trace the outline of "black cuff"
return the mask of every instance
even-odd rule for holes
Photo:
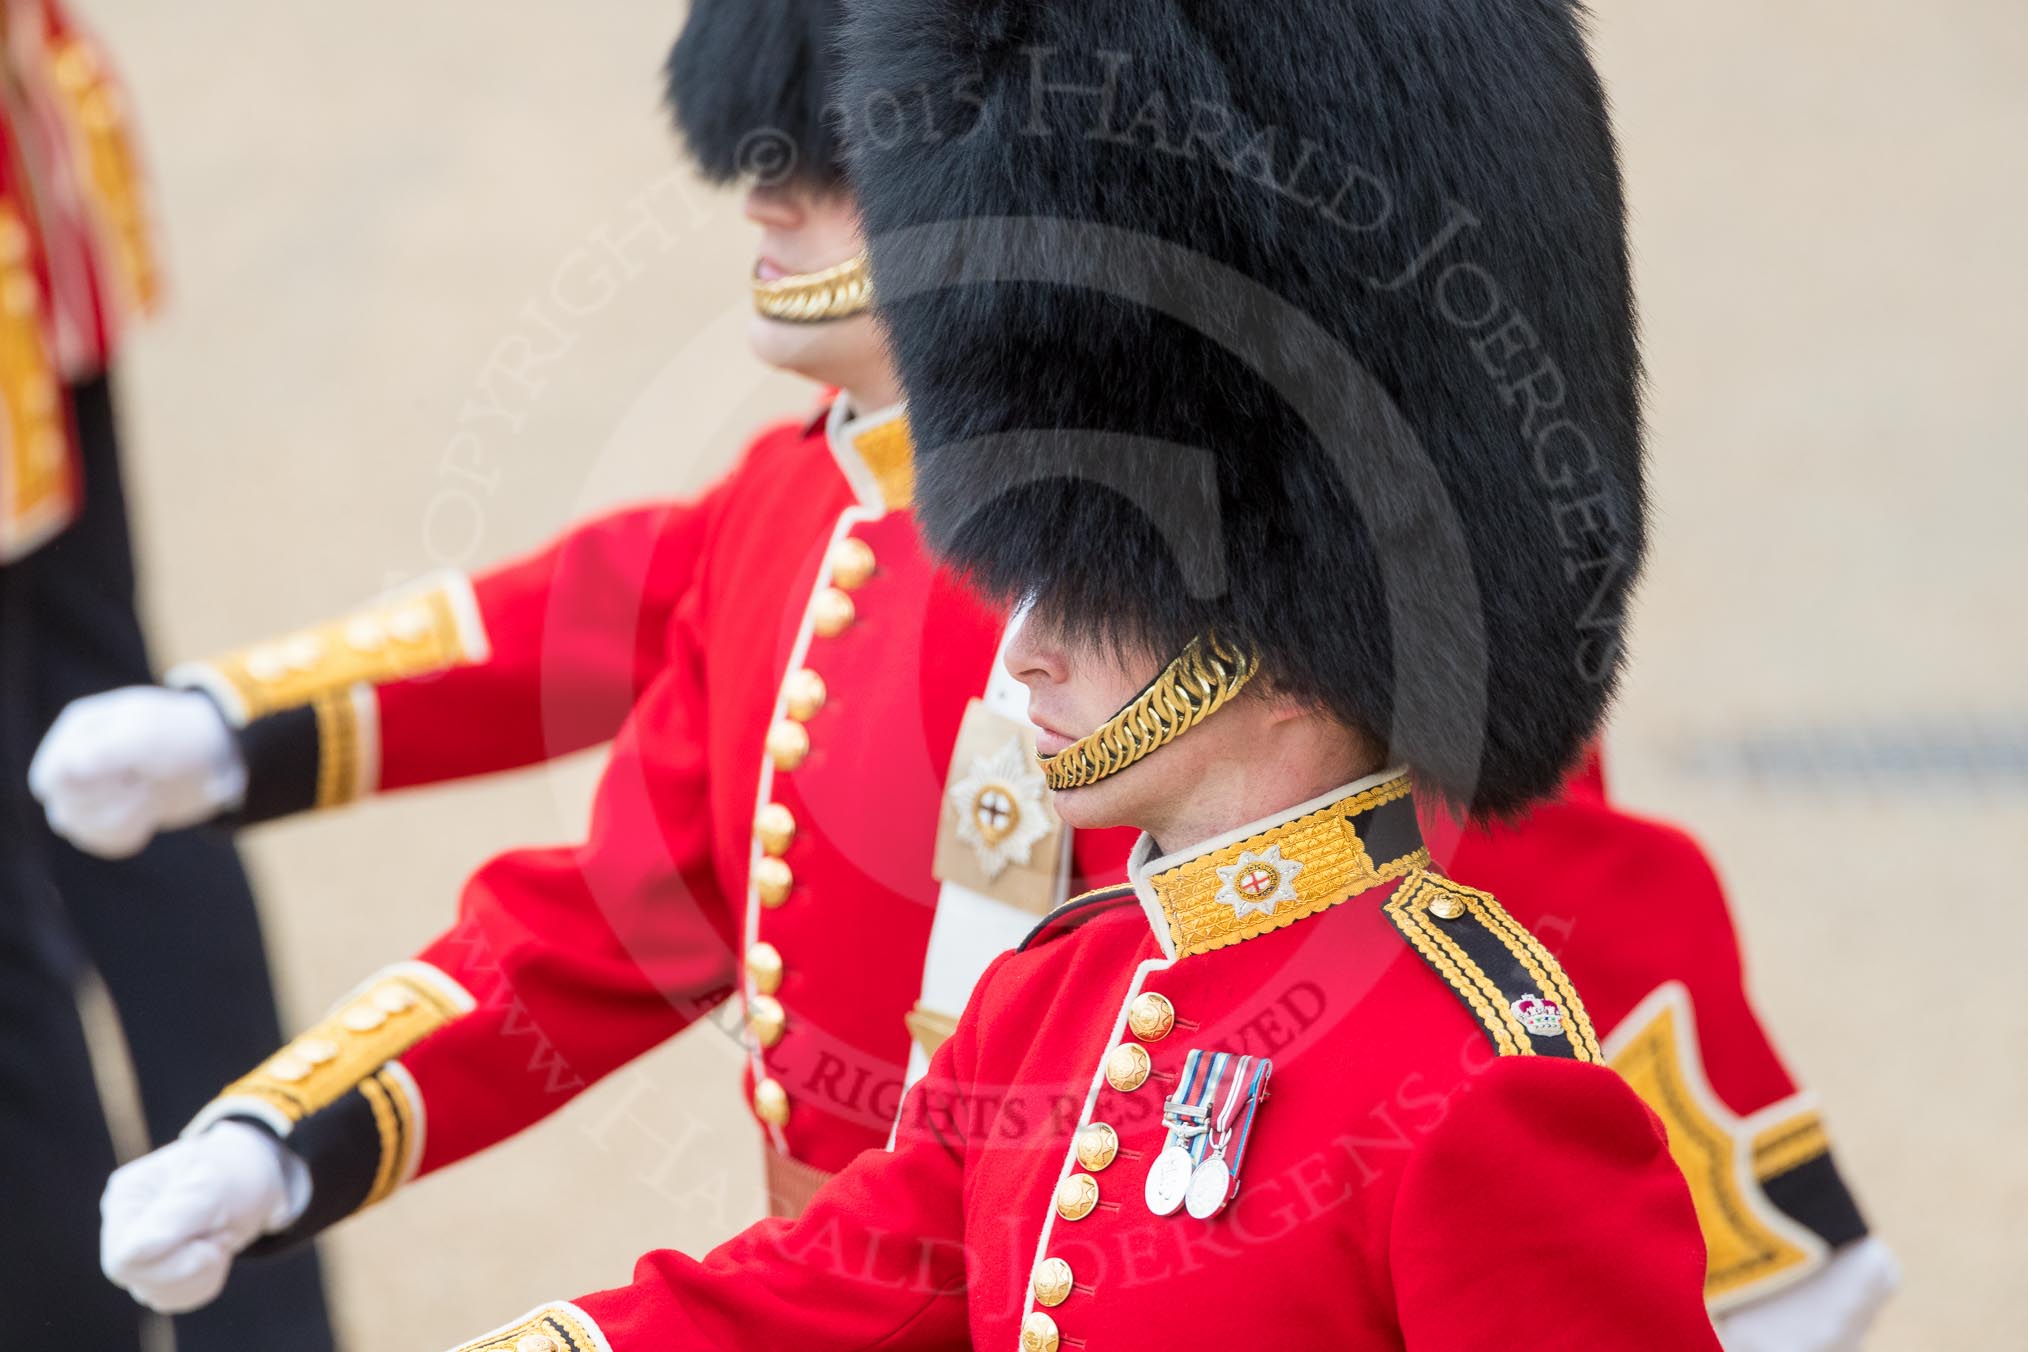
[[[322,750],[318,718],[312,706],[301,706],[258,718],[234,731],[248,775],[244,799],[232,819],[238,824],[249,825],[309,810],[318,804]]]
[[[1834,1250],[1868,1235],[1868,1227],[1852,1195],[1843,1180],[1828,1150],[1762,1182],[1762,1188],[1769,1200],[1784,1213],[1813,1232]]]

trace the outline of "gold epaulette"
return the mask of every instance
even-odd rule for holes
[[[380,1138],[379,1164],[365,1204],[378,1201],[412,1175],[419,1154],[421,1107],[412,1083],[396,1059],[426,1036],[473,1009],[476,1002],[455,980],[428,964],[407,961],[377,973],[340,1002],[329,1015],[224,1090],[194,1121],[192,1131],[226,1116],[255,1117],[286,1138],[298,1123],[356,1090],[367,1103]]]
[[[523,1318],[457,1348],[452,1352],[611,1352],[610,1344],[598,1328],[583,1311],[566,1302],[557,1302],[540,1307]]]
[[[491,651],[470,581],[461,573],[449,572],[423,579],[347,616],[210,659],[181,664],[167,673],[167,684],[206,690],[236,725],[361,686],[374,686],[487,660]]]
[[[1387,917],[1478,1020],[1499,1055],[1546,1055],[1599,1064],[1604,1059],[1580,997],[1560,965],[1547,949],[1488,895],[1420,868],[1406,875],[1383,909]]]

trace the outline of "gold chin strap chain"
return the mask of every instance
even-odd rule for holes
[[[1258,669],[1256,656],[1223,644],[1214,633],[1190,641],[1189,645],[1149,687],[1097,730],[1053,755],[1037,757],[1050,789],[1061,790],[1083,787],[1123,770],[1204,720],[1235,696]]]
[[[872,282],[867,257],[863,253],[843,263],[812,273],[790,275],[771,280],[754,279],[752,286],[755,309],[761,316],[789,323],[821,323],[853,316],[868,310],[872,301]]]

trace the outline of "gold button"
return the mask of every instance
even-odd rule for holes
[[[863,585],[872,575],[876,566],[876,555],[862,539],[848,536],[835,545],[830,556],[830,567],[832,582],[838,588],[853,590]]]
[[[1066,1261],[1051,1256],[1037,1265],[1032,1284],[1033,1293],[1038,1303],[1050,1307],[1060,1306],[1072,1292],[1074,1282],[1072,1270]]]
[[[1453,895],[1442,895],[1430,904],[1430,912],[1439,919],[1448,921],[1457,919],[1464,914],[1465,908],[1461,900]]]
[[[793,884],[793,873],[789,866],[779,858],[763,857],[754,864],[752,876],[754,888],[763,906],[771,909],[781,906],[786,900]]]
[[[339,1052],[338,1046],[330,1041],[318,1038],[303,1038],[294,1043],[291,1049],[295,1055],[312,1067],[328,1063],[336,1058]]]
[[[313,1067],[294,1054],[285,1053],[270,1060],[267,1069],[271,1076],[286,1083],[296,1083],[308,1077]]]
[[[1117,1133],[1108,1123],[1094,1122],[1080,1129],[1076,1138],[1075,1153],[1079,1162],[1085,1169],[1095,1172],[1105,1169],[1117,1156],[1119,1145]]]
[[[786,853],[796,834],[797,823],[789,809],[778,803],[770,803],[762,808],[756,818],[756,837],[767,855],[778,857]]]
[[[1099,1197],[1099,1186],[1095,1178],[1086,1173],[1072,1173],[1063,1179],[1055,1192],[1055,1206],[1059,1215],[1066,1220],[1075,1221],[1087,1216],[1096,1205]]]
[[[1145,992],[1133,999],[1128,1012],[1128,1026],[1135,1036],[1145,1042],[1159,1041],[1170,1033],[1175,1023],[1175,1011],[1171,1002],[1161,994],[1154,992]]]
[[[756,1041],[764,1048],[771,1048],[781,1041],[786,1025],[786,1010],[774,996],[756,994],[748,1000],[747,1024]]]
[[[362,1033],[370,1032],[380,1027],[386,1020],[386,1013],[372,1004],[361,1003],[346,1010],[341,1017],[341,1022],[344,1027],[353,1032]]]
[[[350,621],[346,626],[344,632],[346,640],[351,647],[362,652],[373,652],[385,647],[387,640],[387,635],[379,620],[372,616],[363,616]]]
[[[769,942],[761,941],[753,944],[748,948],[745,958],[745,970],[755,990],[764,995],[772,995],[779,989],[784,973],[784,963],[779,950]]]
[[[415,997],[405,988],[397,984],[389,984],[376,989],[371,996],[372,1002],[380,1009],[389,1014],[398,1014],[406,1012],[416,1004]]]
[[[790,1116],[790,1104],[786,1089],[777,1081],[769,1077],[756,1083],[753,1095],[753,1106],[756,1114],[763,1123],[777,1127],[785,1126]]]
[[[852,624],[856,616],[856,609],[850,597],[836,587],[827,587],[818,594],[814,603],[813,624],[816,634],[828,638],[840,634]]]
[[[1151,1067],[1150,1056],[1138,1043],[1122,1043],[1111,1051],[1106,1064],[1106,1078],[1113,1088],[1122,1092],[1130,1092],[1139,1088],[1147,1080]]]
[[[386,616],[386,628],[394,638],[404,643],[416,643],[428,637],[434,630],[432,613],[427,603],[419,601],[404,605]]]
[[[281,655],[287,665],[299,671],[311,671],[320,663],[326,653],[323,641],[313,633],[294,636],[285,643]]]
[[[274,649],[264,647],[252,650],[245,656],[244,663],[247,672],[254,680],[266,683],[281,680],[287,673],[287,664],[280,652]]]
[[[1030,1312],[1022,1321],[1020,1338],[1021,1352],[1057,1352],[1060,1345],[1060,1335],[1056,1323],[1047,1313],[1038,1310]]]
[[[555,1340],[544,1334],[532,1333],[521,1338],[514,1344],[514,1352],[560,1352]]]
[[[401,606],[386,617],[386,627],[395,639],[405,643],[416,643],[429,636],[433,629],[432,614],[426,603],[416,602]]]
[[[785,711],[788,717],[799,722],[806,722],[822,709],[827,697],[827,687],[821,676],[810,668],[803,668],[791,674],[784,684],[783,691]]]
[[[779,772],[792,772],[802,764],[810,749],[809,733],[802,724],[789,719],[782,719],[772,724],[766,737],[766,748],[774,768]]]

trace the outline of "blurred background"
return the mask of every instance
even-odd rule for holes
[[[2018,251],[2028,194],[2028,10],[2014,0],[1791,0],[1672,6],[1597,0],[1596,36],[1625,146],[1650,366],[1657,533],[1638,623],[1635,665],[1610,740],[1617,795],[1699,834],[1730,884],[1760,1006],[1801,1079],[1821,1094],[1843,1169],[1907,1271],[1874,1347],[1992,1346],[2028,1324],[2028,1293],[2013,1267],[2028,1247],[2027,1007],[2016,956],[2028,942],[2020,869],[2028,828],[2028,646],[2018,617],[2028,468],[2020,396],[2028,274]],[[683,492],[713,477],[760,422],[810,407],[808,387],[762,373],[742,344],[752,240],[735,197],[701,188],[679,167],[658,101],[658,65],[682,18],[680,3],[274,5],[247,0],[78,0],[128,78],[164,224],[171,304],[128,348],[120,373],[147,612],[164,662],[234,645],[334,611],[428,568],[495,562],[611,502]],[[348,1346],[444,1346],[549,1297],[615,1284],[646,1247],[709,1245],[762,1212],[756,1139],[738,1094],[736,1044],[706,1025],[614,1078],[538,1129],[340,1229],[326,1246]],[[290,1027],[447,925],[463,875],[498,848],[571,839],[584,819],[595,756],[504,780],[389,799],[248,836]],[[595,294],[558,283],[608,246],[631,259]]]

